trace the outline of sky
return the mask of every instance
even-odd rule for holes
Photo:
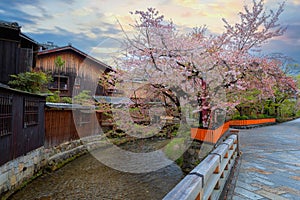
[[[252,0],[146,0],[81,0],[53,0],[49,1],[43,0],[0,0],[0,20],[12,22],[17,22],[22,28],[22,32],[36,41],[42,43],[52,42],[59,46],[65,46],[69,44],[109,64],[108,56],[115,54],[120,40],[124,35],[121,29],[121,25],[125,30],[130,32],[130,28],[129,24],[134,24],[134,19],[128,12],[138,10],[145,10],[149,7],[153,7],[160,11],[165,17],[166,20],[171,19],[180,31],[190,31],[193,27],[206,25],[210,33],[217,34],[224,32],[224,24],[221,18],[225,18],[232,24],[238,20],[238,12],[243,10],[243,5],[251,5]],[[300,63],[300,0],[287,0],[284,11],[280,17],[280,24],[289,27],[283,36],[273,39],[263,47],[263,53],[281,53],[292,58],[298,63]],[[266,9],[276,9],[283,0],[265,0]]]

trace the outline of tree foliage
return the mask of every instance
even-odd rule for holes
[[[61,56],[59,56],[55,59],[54,63],[55,61],[55,66],[61,70],[64,65],[65,65],[65,61],[63,60]]]
[[[12,78],[14,79],[8,82],[8,84],[12,87],[17,89],[20,90],[32,93],[38,93],[48,92],[47,87],[47,85],[51,79],[51,77],[45,73],[41,71],[29,71],[31,72],[26,72],[15,75],[11,75]]]
[[[91,95],[90,96],[91,91],[87,90],[84,90],[82,91],[77,95],[73,97],[73,103],[75,103],[83,105],[93,105],[94,103],[94,102]]]
[[[63,66],[65,65],[65,61],[63,60],[61,56],[58,56],[54,61],[55,65],[58,69],[58,91],[60,90],[60,71],[61,71]]]

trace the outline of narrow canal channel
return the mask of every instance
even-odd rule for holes
[[[183,174],[180,168],[174,163],[168,166],[153,172],[136,174],[132,173],[121,172],[106,166],[99,161],[89,153],[82,156],[58,170],[49,174],[45,174],[35,180],[29,184],[23,189],[12,196],[10,199],[40,199],[44,200],[61,199],[129,199],[142,199],[146,200],[150,199],[161,199],[183,178]]]

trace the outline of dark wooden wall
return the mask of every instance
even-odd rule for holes
[[[38,49],[38,45],[32,42],[27,40],[20,35],[20,30],[11,29],[2,27],[0,27],[0,82],[7,84],[10,79],[11,81],[10,75],[14,74],[18,74],[23,72],[28,71],[35,67],[37,51]]]
[[[11,133],[0,137],[0,166],[6,162],[26,154],[26,153],[44,145],[44,134],[45,136],[44,128],[44,112],[45,98],[43,97],[16,92],[11,91],[6,89],[0,88],[0,95],[6,97],[12,98],[12,117],[11,121],[12,131]],[[29,98],[38,102],[38,123],[35,125],[24,127],[24,98]],[[1,110],[1,112],[5,112],[5,110]]]
[[[21,69],[20,70],[19,64],[20,50],[18,47],[18,43],[13,41],[4,41],[0,39],[0,82],[5,83],[7,83],[10,79],[10,75],[19,73],[25,71]]]

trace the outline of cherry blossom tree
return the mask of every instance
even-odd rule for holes
[[[125,38],[124,43],[126,47],[122,58],[117,60],[118,66],[122,69],[122,73],[114,73],[113,76],[116,82],[116,87],[126,90],[134,91],[138,88],[124,86],[126,81],[138,78],[144,80],[145,84],[149,84],[166,95],[168,91],[175,94],[176,98],[172,95],[167,97],[177,106],[182,117],[184,113],[180,112],[180,109],[187,105],[192,105],[194,111],[200,113],[200,122],[203,127],[209,127],[209,121],[212,117],[214,110],[221,108],[226,110],[233,108],[240,103],[243,99],[235,98],[226,99],[226,92],[232,94],[255,88],[259,82],[260,86],[260,95],[272,96],[272,89],[269,84],[278,81],[284,81],[278,78],[273,70],[271,70],[274,65],[271,61],[255,57],[253,50],[258,51],[262,45],[272,38],[282,35],[286,29],[278,24],[279,15],[283,12],[284,3],[281,3],[276,11],[266,11],[263,0],[253,0],[253,4],[251,8],[244,6],[244,11],[239,13],[240,21],[232,25],[224,18],[225,28],[225,32],[219,35],[208,35],[206,32],[206,27],[195,28],[191,33],[180,33],[173,22],[165,20],[163,16],[154,8],[149,8],[145,11],[135,11],[132,15],[137,16],[135,23],[132,26],[134,30],[133,34],[129,35],[124,31]]]
[[[269,101],[279,105],[286,99],[294,97],[297,91],[296,87],[295,82],[292,77],[287,76],[281,68],[282,64],[279,60],[274,59],[270,59],[267,57],[262,58],[256,58],[252,61],[254,66],[250,73],[243,79],[244,85],[245,90],[232,90],[227,92],[227,95],[237,99],[241,103],[235,106],[239,112],[241,116],[245,114],[243,111],[247,108],[251,107],[257,110],[261,107],[261,111],[258,112],[264,115],[264,102]]]

